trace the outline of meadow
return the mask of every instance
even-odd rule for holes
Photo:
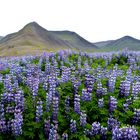
[[[74,140],[140,140],[140,52],[130,51],[125,50],[120,52],[96,53],[79,52],[67,50],[62,50],[55,53],[44,53],[40,56],[25,56],[0,58],[0,139],[5,140]]]

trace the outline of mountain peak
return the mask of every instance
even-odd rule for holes
[[[137,41],[139,40],[130,36],[127,35],[119,39],[124,40],[136,40],[134,41],[138,40]]]
[[[45,30],[46,32],[46,29],[45,29],[38,24],[38,23],[34,21],[32,22],[31,22],[24,26],[22,30],[21,28],[21,31],[26,32],[32,32],[36,31]]]
[[[37,22],[33,21],[34,22],[31,22],[25,25],[24,27],[33,26],[40,26]]]

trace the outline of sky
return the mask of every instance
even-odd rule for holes
[[[16,32],[22,28],[29,22],[35,21],[42,26],[48,30],[68,30],[73,31],[77,33],[86,39],[91,42],[96,42],[100,41],[116,39],[124,36],[129,35],[138,39],[140,39],[140,0],[0,0],[0,36],[4,36],[10,33]]]

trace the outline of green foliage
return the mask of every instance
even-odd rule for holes
[[[33,59],[31,63],[33,64],[37,64],[36,65],[39,63],[39,59]]]
[[[44,71],[45,71],[45,67],[46,63],[44,61],[41,66],[41,70]]]
[[[118,56],[120,57],[114,55],[110,63],[111,64],[116,65],[114,64],[123,65],[128,65],[127,62],[127,57],[126,57],[122,55]]]
[[[8,67],[7,69],[0,71],[1,74],[5,75],[10,73],[10,69]]]

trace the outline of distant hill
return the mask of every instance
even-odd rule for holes
[[[49,31],[42,27],[37,23],[35,22],[31,22],[23,27],[22,29],[17,32],[8,35],[4,37],[0,37],[0,56],[12,56],[23,55],[36,54],[40,54],[45,51],[56,51],[62,49],[68,49],[85,51],[89,52],[102,51],[117,51],[122,50],[126,48],[130,50],[140,50],[140,40],[134,38],[130,36],[125,36],[121,38],[114,40],[104,41],[100,42],[92,43],[81,37],[81,36],[74,32],[65,30],[66,31]]]
[[[0,40],[4,37],[0,36]]]
[[[102,48],[106,46],[108,44],[112,42],[114,40],[110,40],[108,41],[104,41],[93,43],[95,45],[99,47],[97,48]]]
[[[91,49],[98,49],[98,47],[90,42],[89,42],[77,34],[77,33],[69,31],[51,31],[51,33],[57,37],[62,40],[70,43],[70,45],[76,48],[82,49],[86,49],[85,50],[89,48],[89,49],[93,48]]]
[[[100,42],[94,43],[94,45],[98,46],[101,50],[106,51],[118,51],[126,48],[130,50],[140,50],[140,40],[134,38],[130,36],[125,36],[123,37],[115,40]]]
[[[91,50],[97,49],[97,46],[87,41],[83,38],[81,37],[77,34],[73,32],[67,31],[49,31],[45,29],[35,22],[31,22],[25,26],[19,31],[15,33],[10,34],[4,37],[0,40],[0,56],[10,55],[14,55],[33,54],[38,54],[43,52],[44,51],[56,51],[61,49],[65,49],[84,50],[88,50],[93,49]]]

